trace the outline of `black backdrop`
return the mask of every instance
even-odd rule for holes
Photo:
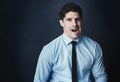
[[[83,11],[83,28],[82,33],[90,37],[95,40],[100,44],[103,49],[105,66],[108,74],[109,82],[119,82],[119,72],[120,74],[119,65],[119,61],[120,55],[119,51],[120,43],[118,43],[120,40],[119,32],[120,24],[119,26],[120,20],[120,12],[119,7],[120,9],[119,2],[116,0],[64,0],[42,0],[44,1],[38,0],[1,0],[0,3],[0,82],[32,82],[33,80],[34,75],[38,58],[40,52],[43,46],[58,36],[62,33],[62,30],[59,24],[59,18],[58,16],[59,10],[64,3],[71,1],[77,3],[82,7]]]

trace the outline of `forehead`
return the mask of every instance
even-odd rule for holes
[[[66,14],[64,18],[79,18],[80,16],[78,12],[73,12],[71,11],[67,13]]]

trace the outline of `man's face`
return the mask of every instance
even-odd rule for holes
[[[70,12],[67,13],[63,19],[64,20],[60,20],[60,24],[63,28],[63,32],[69,37],[73,40],[75,39],[80,35],[81,31],[81,18],[79,14],[80,13],[70,11]]]

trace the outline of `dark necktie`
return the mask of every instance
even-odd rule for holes
[[[75,41],[70,42],[72,43],[72,82],[77,82],[78,81],[77,76],[77,69],[76,56],[76,48],[75,50],[76,44],[78,42]]]

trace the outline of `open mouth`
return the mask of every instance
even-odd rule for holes
[[[71,29],[72,32],[77,32],[79,30],[77,29]]]

